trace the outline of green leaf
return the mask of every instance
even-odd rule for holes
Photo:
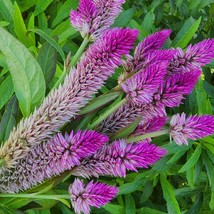
[[[71,10],[71,9],[75,9],[78,5],[78,0],[69,0],[65,1],[63,5],[62,5],[58,11],[56,16],[54,20],[53,19],[52,27],[54,27],[59,24],[62,20],[68,17]]]
[[[112,204],[108,203],[110,204],[105,205],[103,208],[112,214],[119,214],[124,213],[124,208],[121,206]]]
[[[57,42],[47,34],[43,31],[40,29],[31,29],[28,31],[34,32],[41,36],[43,38],[58,51],[63,60],[65,60],[65,56],[63,51]]]
[[[198,145],[194,152],[190,158],[188,160],[179,171],[180,173],[183,172],[184,172],[189,169],[193,167],[193,165],[194,167],[200,157],[202,150],[201,145]]]
[[[167,165],[168,164],[174,163],[182,157],[186,152],[186,150],[182,150],[180,151],[179,151],[173,155],[169,161],[167,161]],[[187,149],[188,151],[188,148]]]
[[[131,214],[136,213],[135,201],[131,194],[127,194],[126,196],[125,194],[125,213],[127,214]]]
[[[201,22],[201,16],[196,22],[191,16],[190,18],[186,20],[184,24],[180,30],[172,43],[173,48],[174,47],[178,47],[185,48],[191,40],[198,29]]]
[[[194,214],[199,213],[201,208],[203,204],[203,195],[201,194],[199,194],[194,204],[190,210],[185,213],[188,214]]]
[[[160,180],[164,198],[167,203],[167,207],[168,213],[178,214],[182,214],[181,213],[178,202],[177,201],[175,197],[175,194],[173,189],[171,185],[168,181],[165,174],[161,173],[163,174],[160,174]]]
[[[145,16],[141,25],[141,27],[145,32],[146,34],[143,36],[147,36],[151,33],[152,33],[154,26],[155,14],[154,16],[153,10],[153,8],[151,12],[150,10]]]
[[[210,101],[205,90],[203,85],[203,81],[200,79],[197,84],[195,88],[196,90],[196,97],[198,105],[198,113],[201,114],[212,114],[212,106]]]
[[[127,26],[127,25],[133,16],[135,11],[135,9],[133,8],[131,8],[127,10],[122,12],[116,19],[114,23],[114,26],[120,27],[124,27]]]
[[[35,16],[36,16],[42,12],[46,10],[46,8],[54,1],[52,0],[44,0],[46,1],[42,0],[38,0],[36,4],[36,7],[34,12]]]
[[[1,110],[3,106],[7,103],[12,96],[14,92],[12,80],[11,76],[10,75],[1,83],[0,88],[0,98],[1,96],[0,103],[0,110]]]
[[[27,32],[25,24],[20,10],[19,7],[15,1],[14,6],[14,18],[13,16],[14,22],[14,29],[16,34],[18,38],[25,46],[29,47],[34,45],[34,41],[31,35],[29,34],[27,37]]]
[[[35,5],[37,5],[35,4],[39,1],[37,0],[16,0],[16,1],[18,4],[22,12],[23,12],[27,10],[31,7]]]
[[[17,113],[18,108],[17,104],[17,100],[15,96],[10,100],[10,101],[6,107],[0,123],[0,142],[4,143],[3,142],[9,137],[10,132],[16,124],[16,120],[15,117]]]
[[[137,214],[168,214],[165,212],[159,211],[151,208],[145,207],[142,208],[137,210]]]
[[[111,137],[111,140],[125,138],[127,137],[135,130],[142,119],[142,116],[141,116],[137,118],[134,122],[118,131],[118,132]]]
[[[40,65],[41,68],[44,74],[45,82],[46,80],[46,82],[47,87],[49,83],[50,83],[54,76],[56,70],[57,60],[57,54],[56,50],[50,43],[46,42],[45,42],[39,50],[37,57],[37,60]]]
[[[14,10],[13,5],[11,1],[12,0],[1,0],[0,3],[0,15],[1,13],[3,17],[6,22],[10,23],[10,25],[8,27],[11,33],[15,32],[14,31],[13,22]]]
[[[37,106],[40,104],[44,97],[45,93],[45,82],[43,74],[41,69],[38,63],[24,45],[22,44],[8,32],[2,28],[0,28],[1,39],[0,42],[0,49],[4,55],[6,59],[12,78],[15,92],[18,99],[20,108],[24,116],[25,117],[29,116],[30,112]]]
[[[119,92],[114,92],[112,93],[104,94],[94,99],[90,102],[83,108],[81,110],[79,114],[81,115],[86,114],[95,110],[109,103],[117,98],[121,93]]]

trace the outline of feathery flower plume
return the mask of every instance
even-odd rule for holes
[[[152,165],[156,162],[162,157],[166,154],[166,150],[149,143],[147,140],[136,144],[132,143],[127,144],[125,140],[118,140],[109,145],[105,145],[93,155],[89,157],[82,161],[81,165],[77,166],[71,171],[73,175],[85,177],[92,177],[90,176],[98,177],[102,175],[111,175],[117,177],[117,176],[121,177],[125,177],[128,170],[137,171],[137,168],[148,168],[148,166]]]
[[[158,87],[163,80],[163,79],[165,75],[168,64],[168,62],[167,61],[163,61],[160,63],[154,64],[146,69],[139,72],[132,77],[127,80],[121,85],[123,90],[128,95],[128,99],[137,104],[142,104],[151,102],[152,98],[152,95],[157,91]]]
[[[183,52],[183,50],[179,48],[175,50],[177,50],[169,66],[167,74],[170,76],[171,75],[176,73],[180,73],[191,72],[192,70],[196,70],[201,69],[200,67],[205,65],[211,62],[211,61],[214,57],[214,39],[208,39],[193,45],[189,45],[186,50],[186,52]]]
[[[133,102],[129,101],[123,105],[116,111],[107,118],[101,122],[97,129],[99,131],[97,132],[103,133],[108,135],[113,134],[137,120],[142,114],[143,110],[144,109],[140,107],[135,105]]]
[[[98,133],[94,131],[78,131],[75,135],[72,131],[69,136],[67,133],[64,138],[61,134],[57,134],[47,142],[42,143],[29,152],[25,158],[19,160],[14,169],[5,169],[4,173],[0,177],[0,192],[18,192],[22,190],[27,190],[35,185],[40,183],[67,170],[69,170],[73,167],[80,164],[82,159],[83,159],[87,156],[91,155],[109,141],[108,137],[104,135]]]
[[[102,35],[102,33],[106,30],[113,24],[114,20],[119,14],[122,10],[122,4],[125,3],[125,0],[107,0],[109,1],[103,0],[80,0],[79,2],[79,6],[77,10],[72,10],[70,16],[70,20],[72,25],[80,32],[83,37],[87,36],[91,36],[89,37],[94,40]]]
[[[148,133],[154,132],[160,130],[161,130],[161,129],[165,124],[168,118],[166,117],[161,117],[157,116],[159,117],[155,117],[151,119],[146,120],[144,119],[140,122],[133,134],[136,135],[142,135]]]
[[[81,59],[77,66],[76,70],[72,69],[70,73],[66,78],[63,85],[59,86],[59,88],[52,91],[39,108],[34,111],[30,117],[23,119],[11,133],[8,139],[0,150],[0,157],[6,167],[11,167],[18,159],[23,158],[30,149],[40,143],[49,139],[54,133],[58,132],[60,127],[76,116],[81,107],[83,107],[102,86],[109,76],[111,76],[116,68],[121,64],[121,56],[128,53],[132,49],[138,33],[136,30],[115,28],[106,32],[99,40],[89,47],[85,54]]]
[[[177,114],[172,117],[170,123],[170,135],[178,145],[180,145],[184,144],[188,145],[188,139],[196,140],[198,138],[202,138],[212,134],[214,134],[214,116],[208,115],[204,115],[198,116],[196,115],[187,117],[184,112],[181,115]]]
[[[161,84],[159,89],[155,95],[152,97],[154,97],[153,102],[155,102],[168,107],[173,107],[177,106],[182,103],[182,99],[184,99],[184,95],[190,94],[199,78],[201,74],[201,70],[194,70],[191,72],[180,74],[175,74],[170,77],[167,78],[164,83]]]
[[[141,42],[138,45],[135,50],[134,57],[131,57],[131,55],[127,61],[127,63],[125,66],[126,70],[129,72],[137,71],[141,69],[142,69],[146,59],[150,53],[161,48],[170,35],[171,34],[171,30],[164,30],[160,31],[150,35]]]
[[[118,188],[116,187],[110,186],[106,184],[97,182],[90,181],[85,187],[83,180],[75,179],[73,183],[69,186],[69,190],[71,202],[73,207],[74,207],[75,213],[79,214],[82,212],[85,214],[89,214],[90,212],[90,206],[96,207],[97,208],[101,206],[103,206],[112,200],[116,196],[118,192]]]

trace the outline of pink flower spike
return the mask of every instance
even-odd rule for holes
[[[154,132],[160,130],[161,130],[161,129],[165,124],[168,118],[166,117],[160,117],[156,116],[158,117],[154,117],[151,119],[145,120],[145,119],[141,121],[134,132],[135,135],[142,135],[148,133]]]
[[[74,207],[75,213],[79,214],[82,212],[85,214],[89,214],[90,212],[90,206],[93,206],[97,208],[101,206],[103,206],[111,201],[116,196],[118,192],[118,188],[116,187],[110,186],[106,184],[97,182],[93,183],[93,181],[90,181],[85,187],[83,181],[79,180],[80,179],[75,179],[73,183],[73,184],[70,185],[69,190],[71,202],[73,207]]]
[[[166,154],[166,150],[149,143],[151,141],[147,140],[143,141],[136,144],[132,143],[127,144],[125,140],[118,140],[109,145],[105,145],[98,151],[91,156],[83,160],[82,164],[76,167],[72,170],[72,174],[76,176],[89,177],[93,176],[98,177],[104,175],[109,175],[117,177],[125,177],[128,170],[137,171],[137,168],[147,168],[152,165],[156,162],[162,157]]]
[[[156,64],[154,64],[146,69],[136,74],[121,85],[123,90],[128,94],[128,98],[133,102],[137,104],[142,104],[151,102],[152,98],[152,96],[156,91],[161,82],[162,82],[165,75],[168,64],[167,60]]]
[[[170,123],[170,135],[178,145],[180,145],[184,144],[188,145],[188,139],[196,140],[196,139],[205,137],[209,135],[214,134],[214,116],[208,115],[204,115],[198,116],[196,115],[187,117],[184,112],[181,115],[177,114],[172,117]]]
[[[189,45],[186,50],[185,57],[189,62],[196,66],[203,66],[211,62],[212,59],[214,59],[214,39],[207,39],[200,42],[199,43],[192,46],[193,45]]]
[[[78,9],[76,11],[72,10],[70,16],[70,20],[72,25],[80,32],[83,37],[87,36],[91,36],[89,38],[94,40],[101,36],[104,31],[108,29],[113,24],[114,20],[119,14],[122,10],[122,4],[125,3],[125,0],[107,0],[109,1],[101,0],[80,0]]]

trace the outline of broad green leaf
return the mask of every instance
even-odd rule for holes
[[[108,203],[110,204],[105,205],[103,208],[112,214],[119,214],[124,213],[124,208],[121,206],[112,204]]]
[[[34,41],[31,35],[29,34],[27,37],[27,32],[25,24],[20,10],[19,7],[15,1],[14,6],[14,18],[13,16],[14,22],[14,28],[16,35],[20,41],[24,44],[25,44],[25,46],[29,47],[34,45]]]
[[[4,55],[6,59],[12,78],[15,92],[18,99],[20,108],[24,116],[25,117],[29,116],[30,112],[37,106],[40,104],[44,97],[45,93],[45,82],[43,74],[41,69],[38,63],[35,59],[23,44],[22,44],[8,32],[2,28],[0,28],[0,33],[1,37],[0,44],[0,49]]]
[[[209,179],[209,183],[211,187],[212,191],[214,191],[214,166],[209,158],[206,153],[202,153],[202,157],[203,163],[204,164],[207,171],[208,179]]]
[[[169,161],[167,161],[167,165],[168,164],[174,163],[182,157],[186,152],[186,150],[182,150],[180,151],[179,151],[173,155]],[[188,151],[188,148],[187,149]]]
[[[39,1],[37,0],[16,0],[16,2],[17,2],[19,6],[21,11],[23,12],[27,10],[31,7],[35,5],[37,5],[35,4]]]
[[[179,171],[180,172],[184,172],[189,169],[193,167],[193,165],[194,167],[200,157],[202,150],[201,145],[198,145],[193,154],[192,155],[183,166]]]
[[[8,27],[11,33],[15,32],[14,31],[13,22],[14,11],[13,4],[11,1],[12,0],[1,0],[0,3],[0,15],[1,13],[3,17],[6,22],[10,23],[10,25]]]
[[[35,16],[36,16],[42,12],[46,10],[46,8],[54,1],[52,0],[44,0],[46,1],[42,0],[38,0],[37,4],[36,2],[36,7],[34,12]]]
[[[136,29],[140,30],[139,31],[139,33],[138,37],[140,41],[144,39],[147,35],[147,32],[143,29],[142,28],[140,25],[141,24],[138,24],[133,18],[132,20],[131,18],[130,23],[131,28]]]
[[[180,30],[172,43],[173,48],[174,47],[178,47],[185,48],[191,40],[198,29],[201,22],[201,16],[196,22],[191,16],[190,18],[186,20],[184,24]]]
[[[86,114],[95,110],[109,103],[117,98],[121,93],[119,92],[112,92],[114,93],[104,94],[94,99],[90,102],[84,107],[81,110],[79,114],[82,115]]]
[[[143,194],[141,194],[140,202],[141,204],[146,202],[151,196],[153,192],[153,190],[154,190],[152,181],[150,181],[148,180],[145,184],[143,188]]]
[[[58,12],[54,20],[53,19],[52,27],[54,27],[59,24],[62,20],[68,17],[71,10],[72,9],[76,9],[76,8],[78,5],[78,0],[68,0],[66,1],[65,1],[63,5],[62,5],[58,11]]]
[[[190,187],[184,187],[182,188],[177,189],[173,192],[175,192],[175,196],[178,197],[186,197],[196,195],[202,191],[203,189],[203,187],[192,188]]]
[[[14,96],[7,105],[5,109],[5,111],[2,117],[0,124],[0,142],[4,143],[3,142],[9,137],[10,132],[16,124],[16,120],[15,117],[17,113],[18,108],[17,104],[17,100],[15,96]]]
[[[127,10],[122,12],[116,19],[114,23],[114,26],[120,27],[124,27],[127,26],[127,25],[133,16],[135,11],[135,9],[133,8],[131,8]]]
[[[1,110],[3,106],[7,103],[12,96],[14,92],[12,79],[10,75],[1,83],[0,88],[0,110]]]
[[[203,86],[203,81],[200,79],[197,84],[195,88],[196,90],[196,97],[198,105],[198,113],[201,114],[212,114],[212,106],[209,98],[208,97],[206,92]]]
[[[0,21],[0,27],[5,27],[9,25],[10,25],[10,23],[6,21]]]
[[[165,200],[167,204],[167,207],[168,213],[178,214],[182,214],[181,213],[178,202],[177,201],[175,197],[175,194],[173,189],[171,185],[168,181],[165,174],[161,173],[163,174],[160,174],[160,178],[161,186],[163,191],[163,195]]]
[[[212,190],[211,195],[211,200],[210,198],[209,206],[211,210],[214,210],[214,190]]]
[[[144,29],[145,33],[146,31],[146,35],[143,36],[147,36],[151,33],[152,33],[154,26],[155,14],[154,16],[153,10],[153,8],[151,12],[150,10],[145,16],[141,25],[141,28]]]
[[[111,137],[111,140],[125,138],[127,137],[135,131],[133,130],[135,130],[142,119],[142,116],[141,116],[137,118],[134,122],[118,131],[118,132]]]
[[[146,207],[142,207],[144,208],[138,209],[136,213],[139,214],[168,214],[165,212],[160,211],[150,208]]]
[[[147,178],[146,180],[147,176],[151,173],[148,170],[142,173],[138,173],[134,179],[134,181],[127,183],[126,183],[119,187],[119,191],[118,195],[129,194],[134,192],[140,187],[144,185],[147,180]]]
[[[127,194],[126,196],[125,194],[125,213],[127,214],[131,214],[136,213],[136,210],[135,201],[131,194]]]
[[[56,50],[50,43],[46,42],[45,42],[39,50],[37,57],[37,60],[40,65],[41,68],[44,74],[45,79],[46,83],[47,87],[53,78],[56,70],[57,60],[57,54]]]
[[[42,37],[43,38],[56,49],[59,53],[63,60],[65,60],[65,56],[63,51],[57,42],[47,34],[43,31],[40,29],[30,29],[29,31],[35,32],[36,33]]]

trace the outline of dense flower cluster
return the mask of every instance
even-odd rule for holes
[[[95,182],[94,184],[93,181],[89,182],[85,187],[83,181],[82,181],[78,179],[74,179],[76,180],[70,185],[69,190],[70,195],[72,204],[76,213],[79,214],[81,213],[81,211],[85,214],[89,214],[90,212],[90,206],[99,207],[104,205],[107,203],[117,195],[118,189],[115,187],[106,185],[106,184]]]
[[[126,1],[124,0],[107,0],[109,1],[103,0],[80,0],[78,9],[76,10],[71,11],[70,17],[71,23],[81,34],[83,37],[88,36],[93,40],[101,36],[104,31],[110,27],[113,23],[115,18],[118,16],[122,9],[122,4]]]
[[[137,36],[138,32],[137,30],[115,28],[106,32],[101,39],[97,40],[93,45],[91,45],[79,62],[76,69],[72,69],[62,85],[57,89],[52,91],[44,101],[42,105],[37,109],[27,118],[22,120],[18,125],[11,133],[8,140],[5,142],[0,150],[0,158],[3,159],[5,165],[8,167],[16,163],[17,160],[24,157],[31,148],[42,142],[47,140],[55,133],[59,131],[59,128],[71,119],[75,117],[79,111],[92,97],[102,86],[107,78],[112,75],[114,71],[121,63],[121,56],[128,53],[132,48]]]
[[[201,67],[210,62],[214,57],[214,39],[205,40],[195,45],[189,45],[185,52],[181,48],[162,50],[164,44],[170,35],[171,30],[163,30],[150,35],[137,45],[133,56],[129,55],[138,36],[138,31],[127,28],[123,29],[117,28],[109,29],[115,18],[119,13],[125,0],[80,0],[76,11],[71,11],[70,19],[73,26],[80,31],[83,37],[87,37],[91,41],[96,41],[85,52],[76,66],[72,69],[62,85],[50,92],[40,107],[33,112],[28,118],[23,119],[11,133],[8,139],[0,149],[1,166],[0,171],[0,192],[17,192],[28,189],[68,170],[75,176],[86,178],[104,176],[125,177],[129,171],[136,171],[140,168],[147,168],[155,163],[166,154],[166,150],[151,143],[152,139],[148,134],[161,130],[167,122],[166,108],[179,107],[186,95],[190,94],[201,75]],[[125,103],[99,124],[95,131],[90,130],[73,132],[63,135],[59,132],[60,128],[70,120],[75,118],[82,107],[86,105],[121,64],[123,64],[124,70],[118,80],[119,85],[115,88],[125,97]],[[90,206],[99,207],[104,205],[117,195],[118,188],[91,181],[85,186],[83,181],[76,178],[69,188],[70,198],[76,214],[83,213],[90,214]],[[188,139],[195,140],[214,133],[214,116],[187,116],[183,113],[172,116],[169,126],[163,133],[168,133],[178,145],[188,144]],[[129,138],[134,137],[130,140],[120,139],[110,143],[108,138],[137,120],[141,120]],[[141,141],[129,142],[138,135],[144,135]],[[126,59],[122,60],[124,54]]]
[[[96,151],[102,146],[108,142],[108,137],[104,135],[99,134],[94,131],[78,131],[75,135],[72,131],[69,136],[67,133],[63,138],[62,134],[58,134],[51,139],[47,142],[42,143],[29,152],[25,159],[19,159],[16,165],[11,169],[6,168],[0,176],[0,192],[18,192],[22,190],[30,189],[29,188],[63,172],[72,169],[73,166],[80,165],[82,159],[83,159],[89,155],[91,155]]]

